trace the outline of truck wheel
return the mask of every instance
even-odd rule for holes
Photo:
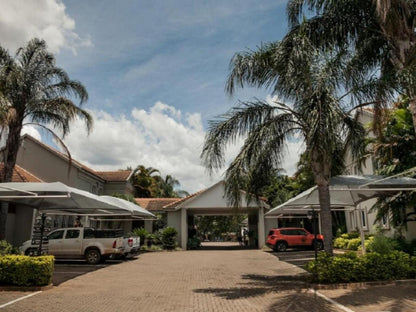
[[[25,251],[25,255],[29,256],[33,256],[36,252],[36,249],[34,248],[29,248]]]
[[[282,241],[283,242],[277,242],[275,248],[276,251],[282,252],[286,251],[287,247],[287,243]]]
[[[88,249],[85,254],[85,260],[90,264],[98,264],[101,260],[101,255],[99,250],[95,249]]]

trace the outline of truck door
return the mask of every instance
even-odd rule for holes
[[[48,244],[48,253],[52,255],[58,256],[63,253],[62,252],[63,239],[64,235],[64,230],[58,230],[51,232],[48,236],[49,243]]]
[[[81,254],[82,240],[80,236],[80,229],[67,229],[66,232],[64,242],[65,250],[65,254],[69,256],[80,256]]]

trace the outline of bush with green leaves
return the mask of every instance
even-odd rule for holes
[[[193,249],[197,249],[201,247],[201,241],[200,239],[196,237],[193,237],[188,239],[187,248],[192,250]]]
[[[341,237],[336,237],[338,238],[335,238],[333,243],[333,247],[339,249],[347,249],[349,240],[345,238]]]
[[[347,249],[350,250],[357,251],[359,248],[361,244],[361,239],[359,238],[356,238],[348,240]]]
[[[360,233],[358,232],[351,232],[342,234],[341,235],[340,237],[348,240],[358,238],[360,237]]]
[[[141,228],[136,228],[132,230],[131,234],[135,236],[139,236],[140,238],[140,244],[143,245],[145,241],[145,240],[149,234],[149,232],[145,229],[143,227]]]
[[[0,284],[23,286],[39,286],[51,284],[54,265],[54,256],[46,256],[32,257],[20,255],[5,255],[0,257]]]
[[[177,245],[177,235],[178,233],[176,229],[172,227],[166,227],[162,232],[162,245],[164,249],[173,250]]]
[[[394,239],[386,237],[382,235],[376,235],[366,246],[366,250],[370,252],[375,252],[381,254],[388,254],[397,249],[396,247],[397,245]]]
[[[354,253],[348,253],[344,255],[332,256],[326,253],[319,253],[317,261],[312,261],[307,264],[306,269],[312,274],[311,278],[313,282],[326,283],[335,283],[356,282],[369,281],[394,280],[408,278],[416,278],[416,260],[405,253],[400,251],[394,251],[386,254],[381,254],[373,252],[360,256]]]
[[[4,255],[15,254],[19,254],[19,249],[13,246],[5,240],[0,240],[0,256]]]

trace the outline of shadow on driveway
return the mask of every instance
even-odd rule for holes
[[[251,275],[243,275],[242,277],[245,282],[239,287],[229,288],[215,288],[195,289],[194,292],[208,294],[212,294],[227,300],[232,300],[243,299],[253,297],[260,297],[270,293],[274,293],[273,301],[266,311],[277,311],[281,312],[286,311],[294,312],[299,311],[308,311],[331,312],[335,311],[334,306],[321,298],[308,291],[308,284],[304,282],[302,276],[291,276],[285,275],[281,276]]]
[[[357,307],[362,307],[361,311],[369,310],[374,311],[373,307],[377,307],[379,311],[391,311],[393,312],[416,311],[416,281],[407,281],[409,282],[393,283],[385,285],[373,285],[366,287],[348,290],[337,289],[333,290],[320,290],[320,292],[330,297],[343,305],[349,305],[353,310]]]
[[[83,260],[60,260],[62,259],[55,260],[54,270],[52,280],[53,285],[57,286],[66,281],[72,279],[90,272],[105,268],[112,265],[116,265],[123,262],[128,261],[132,261],[137,259],[137,255],[135,258],[131,258],[126,260],[108,260],[102,263],[95,265],[91,265],[87,263]]]

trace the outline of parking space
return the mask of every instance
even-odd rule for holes
[[[60,285],[60,284],[69,280],[85,274],[91,272],[105,268],[109,266],[118,264],[124,261],[120,260],[107,260],[106,262],[95,265],[91,265],[87,263],[83,260],[56,260],[55,263],[52,281],[53,285],[56,286]]]

